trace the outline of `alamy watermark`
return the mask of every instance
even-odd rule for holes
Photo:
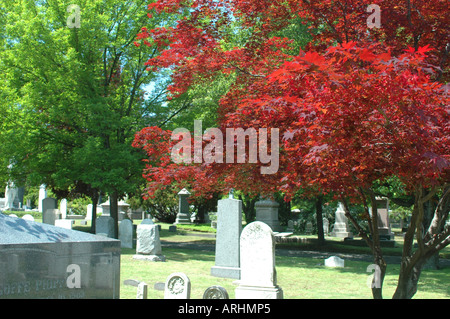
[[[71,13],[67,19],[67,26],[70,28],[80,28],[81,26],[81,11],[80,6],[75,4],[72,4],[67,7],[67,12],[70,13]]]
[[[367,284],[368,288],[381,288],[381,269],[378,265],[374,264],[370,264],[367,268],[366,271],[371,273],[372,272],[374,273],[368,277],[367,280]]]
[[[371,4],[367,7],[366,12],[371,13],[372,13],[367,19],[367,27],[372,29],[373,28],[381,28],[381,10],[379,5],[375,4]]]
[[[225,163],[246,163],[246,159],[248,158],[248,163],[257,163],[259,158],[259,163],[270,165],[260,167],[261,174],[275,174],[279,168],[279,128],[270,128],[270,152],[268,152],[268,128],[259,128],[258,131],[254,128],[226,128],[225,145],[222,131],[217,128],[209,128],[203,133],[201,120],[194,120],[193,155],[192,160],[192,140],[190,131],[184,128],[180,128],[176,129],[172,132],[171,139],[180,141],[171,149],[171,158],[173,162],[178,163],[224,163],[224,150],[225,152]],[[203,141],[210,142],[203,148]],[[248,156],[245,149],[248,144]],[[237,150],[235,159],[235,149]]]

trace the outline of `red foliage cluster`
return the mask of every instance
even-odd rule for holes
[[[170,133],[156,128],[146,128],[136,135],[135,146],[146,150],[151,159],[144,175],[149,182],[148,192],[173,182],[188,183],[194,194],[204,196],[211,192],[233,187],[254,193],[269,193],[280,190],[290,197],[300,188],[323,192],[334,192],[350,196],[371,185],[373,181],[396,175],[409,187],[424,186],[450,180],[450,114],[446,86],[441,84],[447,77],[449,47],[447,26],[448,18],[447,1],[406,1],[256,0],[198,1],[160,0],[148,7],[154,13],[189,11],[188,15],[173,27],[145,30],[138,35],[138,40],[150,38],[158,44],[161,54],[146,63],[153,69],[169,67],[174,69],[171,91],[174,96],[181,94],[193,83],[214,78],[218,72],[236,74],[236,81],[220,102],[219,117],[222,131],[229,127],[256,127],[279,128],[282,139],[280,150],[280,170],[275,174],[261,176],[259,168],[262,164],[174,164],[170,159]],[[296,56],[289,54],[293,41],[273,35],[300,17],[309,26],[314,40]],[[251,30],[244,44],[239,47],[227,47],[233,32],[226,28],[237,20],[240,28]],[[381,7],[381,29],[368,29],[366,8],[373,2]]]

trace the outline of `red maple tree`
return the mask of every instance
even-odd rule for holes
[[[415,294],[422,266],[432,255],[450,243],[450,228],[444,225],[448,217],[450,201],[450,115],[446,82],[448,75],[448,42],[446,1],[380,1],[234,0],[223,1],[203,0],[195,1],[161,0],[148,6],[154,12],[190,12],[174,26],[144,31],[138,35],[139,41],[151,37],[159,46],[162,54],[146,63],[151,68],[174,68],[170,91],[174,97],[182,93],[193,83],[204,83],[219,73],[235,75],[235,81],[220,102],[219,114],[220,128],[223,132],[232,127],[279,128],[281,135],[279,171],[275,174],[261,175],[260,168],[265,163],[245,164],[224,163],[176,164],[171,161],[170,150],[174,142],[170,140],[171,133],[157,128],[147,128],[137,134],[134,145],[148,151],[149,163],[144,176],[149,181],[148,192],[173,182],[188,183],[196,196],[203,196],[232,187],[248,192],[266,194],[282,190],[288,199],[301,188],[316,194],[331,193],[344,204],[346,215],[372,250],[375,264],[380,267],[382,283],[386,268],[380,244],[375,194],[372,188],[374,182],[397,176],[416,200],[410,226],[406,234],[398,287],[393,297],[410,298]],[[292,55],[294,40],[277,36],[294,20],[299,18],[309,26],[313,39],[298,55]],[[240,28],[251,30],[243,45],[230,47],[223,43],[232,43],[228,26],[237,21]],[[381,7],[381,28],[368,29],[366,8],[371,2]],[[368,234],[360,225],[359,220],[349,213],[350,202],[364,203],[367,212],[359,218],[369,223]],[[425,230],[422,223],[424,203],[437,196],[432,223]],[[382,297],[381,287],[373,287],[373,297]],[[414,234],[420,248],[413,250]]]

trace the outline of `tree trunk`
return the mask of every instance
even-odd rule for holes
[[[322,206],[323,196],[318,196],[316,200],[316,221],[318,232],[318,244],[321,246],[325,244],[325,240],[323,228],[323,213]]]
[[[405,257],[402,261],[399,278],[396,290],[393,296],[393,299],[410,299],[414,296],[417,291],[417,285],[421,274],[422,268],[427,259],[421,258],[417,263],[413,264],[410,259],[405,259]]]
[[[114,238],[118,239],[118,196],[117,192],[112,192],[109,197],[110,205],[110,216],[113,218],[114,222]]]

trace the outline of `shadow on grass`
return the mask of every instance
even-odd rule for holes
[[[210,251],[198,250],[182,248],[175,248],[167,247],[162,249],[162,254],[166,257],[167,261],[171,261],[186,262],[193,260],[198,261],[202,261],[215,262],[215,255],[214,251]],[[121,255],[135,255],[137,250],[128,248],[121,248]]]

